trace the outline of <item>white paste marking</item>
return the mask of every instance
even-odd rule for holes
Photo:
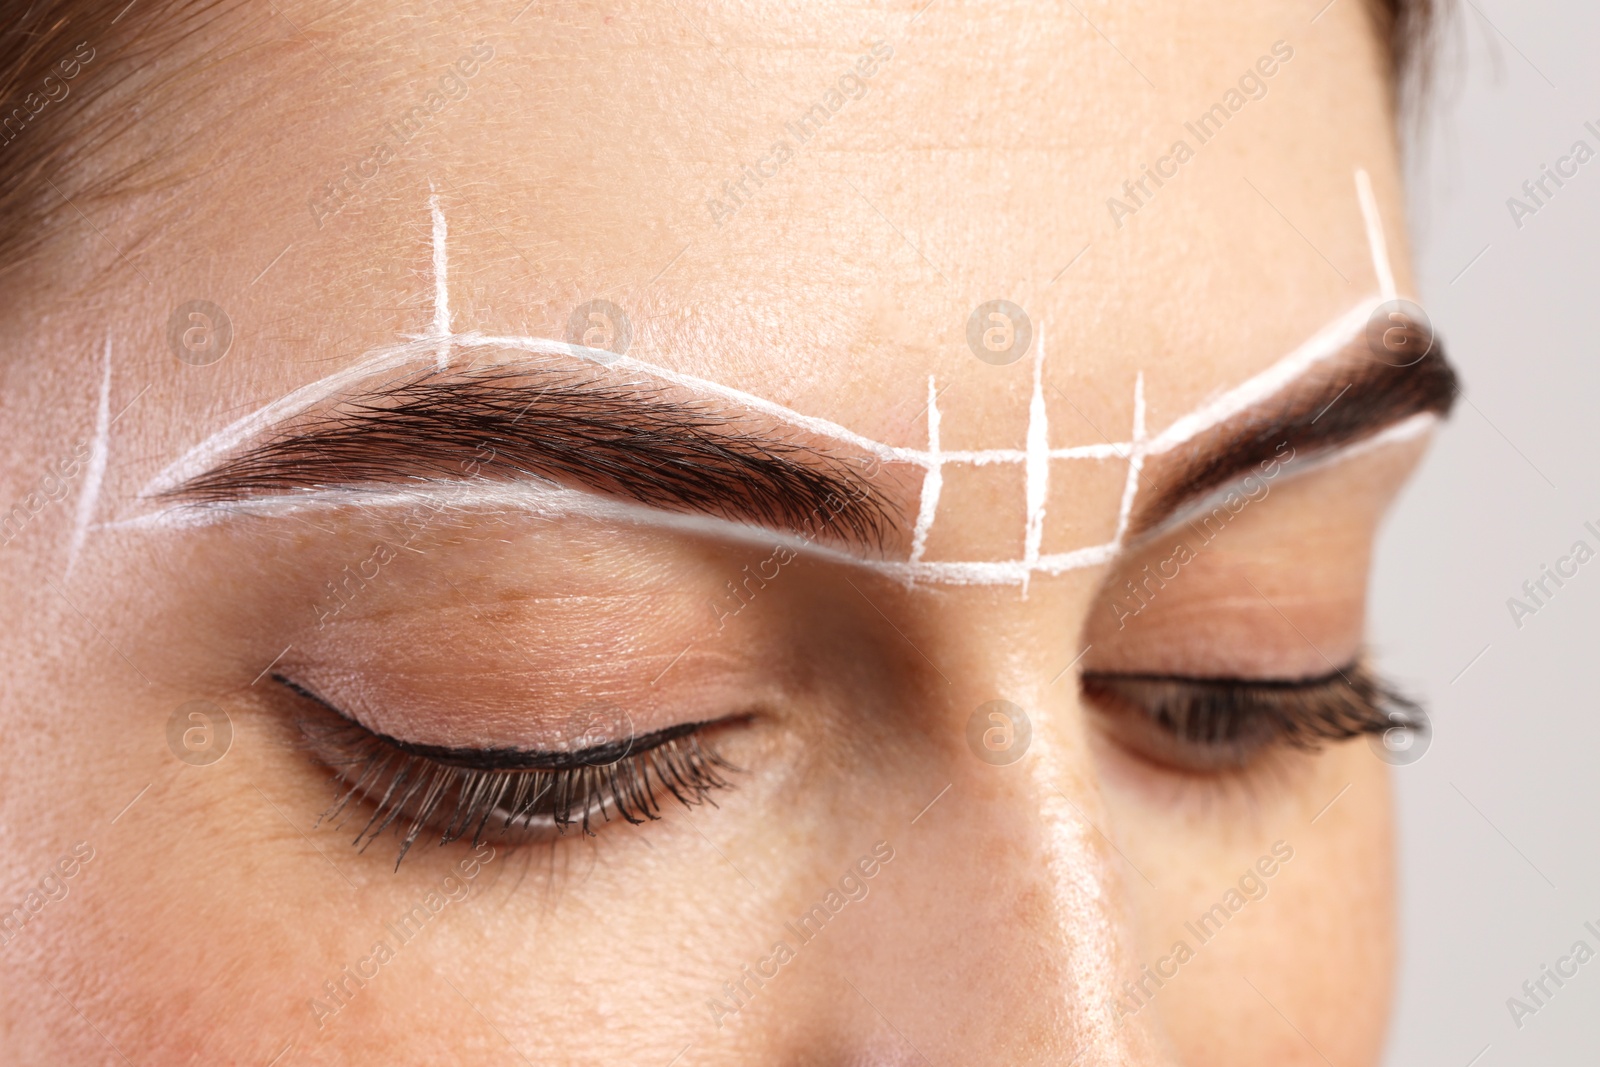
[[[1382,303],[1382,298],[1374,296],[1364,300],[1324,327],[1290,353],[1260,373],[1209,401],[1194,411],[1179,418],[1150,440],[1146,448],[1147,453],[1158,454],[1183,444],[1274,395],[1297,380],[1315,365],[1341,352],[1350,341],[1361,334],[1373,309]]]
[[[1371,255],[1380,293],[1385,301],[1397,298],[1397,289],[1391,262],[1389,257],[1384,227],[1368,172],[1363,168],[1358,168],[1355,173],[1355,183],[1365,226]]]
[[[432,216],[433,265],[435,286],[434,305],[433,336],[440,339],[438,349],[438,369],[443,370],[448,366],[451,347],[451,322],[449,306],[447,242],[448,233],[446,220],[437,194],[429,196]]]
[[[1432,430],[1440,420],[1436,413],[1419,412],[1386,427],[1380,431],[1346,445],[1303,456],[1296,455],[1271,482],[1276,485],[1288,484],[1308,474],[1357,458],[1381,447],[1415,439]],[[1142,544],[1160,537],[1223,504],[1230,494],[1239,493],[1248,496],[1251,491],[1250,478],[1260,478],[1254,471],[1222,485],[1186,502],[1155,526],[1139,533],[1133,543]]]
[[[1041,323],[1033,370],[1033,379],[1026,438],[1025,483],[1026,519],[1023,563],[1030,569],[1039,562],[1049,483],[1049,464],[1048,417],[1042,389],[1042,373],[1045,351],[1045,329]],[[1027,574],[1025,570],[1023,581],[1023,593],[1027,592]]]
[[[880,573],[905,582],[934,581],[958,584],[1020,584],[1030,572],[1055,574],[1107,562],[1119,547],[1110,543],[1042,557],[1030,568],[1022,561],[966,562],[874,560],[767,527],[701,514],[676,512],[538,481],[500,482],[419,481],[404,486],[367,489],[312,490],[223,503],[178,503],[129,519],[98,524],[96,530],[124,530],[194,528],[249,517],[284,519],[322,511],[381,510],[426,506],[473,514],[498,510],[547,519],[582,517],[610,523],[620,522],[766,546],[785,544],[820,558]]]
[[[930,375],[928,381],[928,402],[927,409],[929,462],[926,467],[921,491],[918,514],[913,532],[910,562],[922,561],[928,535],[935,517],[942,489],[942,462],[940,432],[940,412],[937,405],[937,390],[935,377]]]
[[[545,338],[452,331],[449,311],[447,225],[437,194],[430,197],[433,226],[434,314],[429,334],[372,350],[351,366],[298,389],[212,434],[158,473],[139,495],[145,498],[173,490],[255,436],[367,378],[433,359],[446,368],[453,347],[574,358],[615,370],[651,376],[701,395],[722,398],[796,429],[873,453],[883,462],[920,466],[925,472],[910,558],[903,562],[865,559],[813,544],[808,550],[911,582],[932,581],[959,584],[1018,584],[1025,589],[1032,573],[1056,574],[1109,562],[1124,545],[1145,456],[1172,450],[1282,390],[1360,335],[1373,309],[1395,292],[1381,221],[1366,171],[1356,171],[1356,183],[1380,291],[1336,318],[1271,366],[1178,419],[1153,438],[1146,438],[1143,373],[1135,378],[1133,439],[1128,442],[1050,448],[1042,385],[1044,331],[1036,354],[1025,449],[942,450],[935,388],[930,377],[929,442],[927,450],[885,444],[826,419],[802,413],[746,391],[625,356]],[[927,561],[922,558],[941,496],[943,467],[952,464],[1022,464],[1026,483],[1024,558],[1008,561]],[[1041,553],[1050,461],[1057,459],[1101,459],[1126,458],[1129,467],[1113,541],[1049,555]],[[427,487],[388,494],[361,492],[357,501],[330,490],[265,499],[275,514],[305,507],[412,502],[438,494]],[[115,526],[185,525],[201,512],[223,517],[247,510],[241,504],[222,507],[172,506]],[[713,518],[683,516],[648,508],[653,522],[681,528],[684,521],[713,524],[721,532],[752,527]],[[1393,440],[1390,429],[1370,440]],[[502,359],[500,365],[516,366],[519,360]],[[761,537],[784,536],[763,529]],[[473,506],[491,504],[486,496]]]
[[[112,341],[108,334],[104,349],[104,369],[99,393],[94,435],[78,500],[73,531],[69,542],[67,563],[63,578],[70,577],[90,528],[107,466],[110,422],[110,396],[112,376]]]
[[[1146,448],[1146,413],[1143,374],[1141,370],[1136,376],[1135,383],[1132,433],[1133,439],[1127,455],[1128,471],[1120,503],[1114,542],[1121,546],[1125,541],[1139,487]]]

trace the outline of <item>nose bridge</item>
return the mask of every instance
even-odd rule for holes
[[[1168,1062],[1161,1052],[1161,1035],[1154,1031],[1155,1017],[1128,1014],[1119,1009],[1125,984],[1138,976],[1134,913],[1128,893],[1129,868],[1110,838],[1092,766],[1077,721],[1055,722],[1047,711],[1031,750],[1017,768],[1026,776],[1005,804],[1031,807],[1037,820],[1035,847],[1040,867],[1033,874],[1049,897],[1048,926],[1039,933],[1047,951],[1059,966],[1056,995],[1061,998],[1062,1018],[1082,1064],[1154,1064]]]
[[[1036,639],[1052,617],[1058,630],[1072,614],[1033,596],[1023,602],[1014,590],[1011,597],[978,596],[970,613],[948,598],[939,612],[951,683],[949,718],[934,717],[951,781],[948,794],[919,817],[908,838],[898,919],[873,933],[896,944],[871,954],[894,965],[874,967],[872,998],[894,1000],[946,1054],[935,1062],[1108,1065],[1163,1065],[1171,1063],[1157,1012],[1124,1013],[1117,1005],[1139,973],[1125,862],[1110,837],[1071,671],[1061,673],[1072,654],[1056,652],[1057,641]]]

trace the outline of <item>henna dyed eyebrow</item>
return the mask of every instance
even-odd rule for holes
[[[1287,444],[1295,454],[1325,452],[1363,440],[1409,417],[1426,413],[1447,417],[1460,390],[1458,377],[1436,340],[1428,354],[1409,366],[1395,366],[1374,358],[1361,338],[1321,369],[1296,383],[1284,398],[1258,405],[1200,434],[1165,461],[1144,468],[1154,490],[1133,515],[1129,531],[1136,534],[1154,528],[1188,502],[1282,456],[1279,450]]]
[[[494,369],[447,375],[431,372],[344,401],[232,457],[164,495],[196,503],[223,503],[312,491],[486,478],[509,482],[532,479],[591,489],[647,505],[759,524],[813,536],[824,533],[876,550],[899,524],[895,509],[873,485],[860,462],[837,457],[811,445],[741,429],[740,419],[703,403],[678,401],[652,386],[552,370]]]

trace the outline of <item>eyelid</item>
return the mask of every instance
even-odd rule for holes
[[[378,739],[407,754],[431,760],[442,765],[478,770],[517,771],[556,771],[609,766],[631,755],[644,753],[676,739],[694,734],[714,723],[697,721],[677,725],[642,735],[630,734],[626,737],[572,750],[533,750],[503,747],[451,747],[411,743],[369,730]]]

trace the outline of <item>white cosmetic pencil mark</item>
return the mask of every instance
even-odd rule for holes
[[[1397,288],[1389,255],[1383,223],[1368,172],[1363,167],[1355,170],[1355,183],[1368,239],[1370,252],[1380,292],[1385,300],[1396,299]]]
[[[1294,457],[1292,467],[1280,474],[1287,484],[1323,469],[1356,458],[1376,449],[1425,436],[1438,424],[1438,416],[1430,412],[1419,412],[1391,425],[1380,431],[1346,445]],[[1149,529],[1141,531],[1139,538],[1141,544],[1182,527],[1221,506],[1231,494],[1248,492],[1250,487],[1246,484],[1251,475],[1220,486],[1185,503]]]
[[[1133,407],[1132,443],[1127,454],[1128,470],[1120,503],[1114,543],[1120,546],[1126,539],[1134,504],[1138,493],[1145,453],[1146,423],[1146,410],[1143,375],[1141,371],[1136,374]]]
[[[1033,370],[1033,379],[1026,438],[1025,486],[1026,519],[1023,563],[1027,569],[1022,584],[1022,593],[1025,599],[1028,591],[1028,574],[1039,561],[1048,492],[1049,464],[1048,420],[1042,385],[1042,369],[1045,356],[1045,328],[1041,322]]]
[[[1027,585],[1032,573],[1056,574],[1109,562],[1121,549],[1133,503],[1125,487],[1116,540],[1047,556],[1040,551],[1049,459],[1129,459],[1129,482],[1135,498],[1142,457],[1177,447],[1285,388],[1316,364],[1335,355],[1362,332],[1367,317],[1383,296],[1370,297],[1327,325],[1262,372],[1179,418],[1153,438],[1145,437],[1142,372],[1135,386],[1135,440],[1050,449],[1047,422],[1039,402],[1044,352],[1042,330],[1026,448],[944,451],[937,441],[936,410],[930,420],[930,447],[926,450],[885,444],[826,419],[807,415],[748,392],[614,353],[537,337],[451,333],[448,306],[445,220],[438,198],[434,194],[435,321],[429,334],[369,351],[356,364],[303,387],[217,431],[160,472],[140,494],[147,497],[176,489],[241,443],[363,379],[439,357],[446,362],[451,346],[575,358],[620,371],[647,374],[700,395],[724,398],[785,424],[874,453],[881,462],[911,464],[939,474],[929,503],[929,479],[925,477],[912,558],[905,561],[865,559],[834,548],[802,543],[802,548],[908,582]],[[1024,463],[1029,491],[1024,558],[1010,561],[928,561],[922,558],[928,530],[936,519],[944,465]],[[379,507],[378,494],[321,492],[214,507],[178,506],[95,528],[135,526],[163,527],[215,521],[241,514],[296,514],[301,507],[328,506],[335,500]],[[630,520],[677,527],[695,523],[723,534],[756,528],[711,517],[693,517],[640,507]],[[1369,238],[1382,280],[1393,287],[1381,227],[1368,212]],[[567,502],[565,509],[616,518],[615,507]],[[410,491],[434,498],[439,490],[424,486]],[[1427,427],[1407,419],[1410,434]],[[515,506],[528,507],[529,497],[524,493]],[[550,510],[547,499],[533,509]]]
[[[292,391],[281,398],[227,425],[187,451],[157,474],[140,492],[141,497],[157,496],[177,488],[190,478],[206,470],[220,458],[240,445],[340,391],[376,374],[433,357],[439,343],[433,337],[422,337],[372,350],[350,366]]]
[[[1026,463],[1028,456],[1027,449],[990,449],[986,450],[959,450],[947,451],[942,454],[944,464],[959,463],[981,466],[999,463]],[[1119,443],[1104,443],[1049,449],[1047,454],[1050,459],[1100,459],[1121,458],[1126,455],[1127,442]],[[907,462],[920,462],[916,457]]]
[[[1027,573],[1057,574],[1105,563],[1114,557],[1119,547],[1109,542],[1041,557],[1031,569],[1022,561],[902,561],[873,559],[764,527],[708,515],[670,511],[587,492],[531,482],[499,483],[435,481],[390,488],[317,490],[222,503],[179,503],[124,520],[98,524],[96,529],[181,529],[252,517],[270,519],[299,518],[319,510],[346,509],[413,508],[421,504],[452,509],[463,514],[490,510],[511,511],[546,519],[581,517],[609,523],[627,523],[767,547],[777,542],[822,559],[871,571],[909,585],[919,582],[947,582],[953,584],[1020,584]]]
[[[1364,331],[1366,321],[1374,308],[1384,301],[1380,296],[1373,296],[1362,301],[1321,329],[1271,366],[1177,419],[1147,443],[1145,451],[1152,454],[1165,452],[1185,443],[1277,393],[1300,378],[1313,366],[1336,355]]]
[[[942,468],[940,426],[941,415],[937,403],[938,392],[935,377],[931,374],[928,379],[928,397],[927,413],[929,462],[926,467],[909,558],[913,563],[922,561],[928,536],[935,518],[942,489]]]
[[[425,338],[374,354],[362,363],[302,388],[213,435],[170,466],[144,490],[146,496],[173,488],[239,443],[361,378],[427,357]],[[1100,564],[1112,558],[1121,545],[1116,541],[1053,555],[1042,555],[1031,569],[1023,560],[970,562],[871,561],[850,557],[850,561],[906,581],[942,581],[957,584],[1019,584],[1030,570],[1052,575]],[[166,528],[218,521],[239,514],[265,513],[270,509],[292,514],[303,508],[350,506],[354,504],[408,504],[437,498],[440,490],[425,487],[382,495],[366,492],[323,491],[210,508],[172,507],[101,527]],[[1259,391],[1268,396],[1280,387],[1276,381],[1285,362],[1303,370],[1308,350],[1314,354],[1326,341],[1324,330],[1313,341],[1209,406],[1220,421],[1243,407],[1234,393]],[[1206,430],[1211,424],[1186,416],[1171,425],[1156,441],[1146,442],[1140,454],[1162,450]],[[1017,450],[996,450],[992,453],[956,453],[939,451],[940,466],[959,459],[971,462],[1019,462],[1026,456]],[[1406,420],[1372,439],[1372,446],[1424,432],[1435,421],[1424,415]],[[463,507],[490,505],[527,507],[530,495],[526,488],[518,494],[518,504],[480,491]],[[896,460],[929,466],[933,455],[910,449],[894,449],[869,440],[868,445],[891,452]],[[1132,443],[1103,445],[1092,454],[1130,458]],[[559,342],[539,341],[543,350],[581,356],[585,350]],[[678,526],[686,517],[661,513],[660,523]],[[1068,452],[1082,457],[1088,450],[1050,450],[1053,458]],[[736,525],[722,520],[706,519],[723,530]],[[611,358],[611,353],[597,352],[593,358]],[[1141,394],[1136,379],[1136,406]],[[739,392],[721,387],[719,393]]]
[[[571,356],[623,371],[635,370],[701,393],[727,399],[796,427],[873,452],[883,460],[926,464],[926,455],[918,450],[888,446],[826,419],[805,415],[756,395],[712,381],[674,371],[631,357],[542,338],[486,335],[470,332],[453,335],[457,344],[466,348],[487,347],[540,354]]]
[[[368,351],[357,363],[304,386],[226,426],[168,464],[138,493],[145,498],[171,492],[242,444],[364,379],[433,360],[438,341],[428,334]],[[702,394],[726,398],[791,426],[877,454],[879,460],[929,467],[934,457],[925,451],[878,442],[828,420],[815,418],[741,390],[605,351],[543,338],[518,338],[475,333],[451,334],[451,345],[473,349],[502,349],[536,355],[558,355],[654,376]],[[992,448],[986,450],[941,452],[940,464],[991,464],[1026,461],[1028,453],[1020,448]],[[1050,449],[1050,459],[1113,459],[1124,455],[1125,445],[1106,443]]]
[[[104,349],[104,368],[99,394],[94,435],[78,500],[73,530],[69,544],[67,564],[63,576],[64,583],[71,575],[78,556],[84,544],[92,522],[108,459],[108,446],[111,421],[110,396],[112,373],[112,341],[108,335]]]
[[[434,275],[434,315],[431,335],[439,339],[438,356],[438,366],[441,371],[448,367],[451,347],[451,321],[449,305],[447,240],[447,222],[438,196],[435,192],[429,197],[432,216],[432,263]]]

